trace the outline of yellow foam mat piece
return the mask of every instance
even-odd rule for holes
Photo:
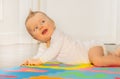
[[[58,69],[71,70],[76,70],[82,68],[90,68],[94,66],[89,63],[86,64],[82,63],[84,64],[72,65],[68,65],[57,62],[48,62],[48,63],[38,66],[27,66],[29,67],[42,68],[47,68]]]

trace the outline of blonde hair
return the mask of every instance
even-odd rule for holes
[[[36,14],[39,13],[40,13],[44,15],[50,20],[54,23],[55,22],[44,13],[40,11],[32,11],[30,10],[29,14],[26,19],[25,24],[26,26],[27,21]]]

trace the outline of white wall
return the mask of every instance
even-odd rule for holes
[[[0,0],[0,22],[2,19],[3,12],[2,14],[3,11],[2,6],[3,8],[2,2],[4,1]]]
[[[19,15],[18,10],[18,6],[16,5],[19,5],[17,0],[13,0],[12,2],[9,0],[2,0],[2,1],[1,5],[2,3],[1,7],[2,5],[1,9],[2,15],[1,13],[0,27],[0,43],[2,43],[6,41],[4,40],[8,40],[9,43],[12,39],[11,37],[10,39],[10,37],[15,36],[17,36],[18,32],[19,23],[18,22],[19,18],[18,20],[18,13]],[[17,38],[15,37],[13,38],[17,40]],[[9,41],[8,38],[8,36],[9,37]]]
[[[120,44],[120,0],[116,0],[118,1],[117,4],[118,8],[117,6],[117,23],[116,26],[117,24],[116,32],[117,30],[116,36],[118,37],[116,37],[119,44]]]
[[[26,30],[25,28],[25,24],[24,23],[27,15],[28,15],[30,8],[34,10],[39,10],[39,8],[43,11],[47,13],[51,18],[55,20],[57,26],[65,32],[69,34],[73,37],[77,39],[85,40],[94,39],[99,39],[105,42],[106,43],[115,43],[119,41],[120,39],[120,35],[119,37],[120,31],[119,33],[120,27],[119,28],[120,22],[120,2],[119,0],[18,0],[2,0],[2,3],[4,4],[0,5],[0,18],[3,18],[0,21],[0,44],[4,44],[23,43],[32,43],[37,41],[33,40]],[[1,10],[2,12],[2,14],[1,15]],[[40,4],[40,8],[39,5],[39,3]],[[1,9],[1,5],[2,7],[2,9]]]
[[[85,40],[94,39],[104,41],[106,43],[117,43],[115,42],[120,41],[116,38],[119,37],[120,39],[120,36],[117,36],[119,34],[115,34],[117,33],[117,3],[118,5],[117,1],[119,0],[41,0],[41,10],[47,13],[49,16],[55,20],[57,26],[65,32],[78,39]],[[120,33],[119,31],[118,33]]]
[[[0,0],[0,19],[1,17],[0,22],[0,45],[3,44],[8,44],[23,43],[30,43],[35,42],[37,41],[33,40],[26,30],[25,25],[25,21],[26,17],[28,14],[30,10],[30,9],[35,10],[37,10],[39,8],[38,1],[39,0]]]
[[[38,0],[2,0],[2,2],[1,4],[0,2],[0,7],[1,5],[2,4],[2,8],[1,6],[0,8],[0,13],[2,12],[1,16],[0,17],[1,18],[0,21],[0,69],[2,68],[6,68],[16,66],[20,66],[18,65],[22,64],[22,62],[28,58],[32,57],[33,55],[37,53],[37,47],[39,47],[35,43],[37,42],[33,40],[26,30],[25,25],[25,20],[27,15],[28,15],[30,8],[34,10],[37,10],[38,6]]]
[[[36,40],[33,39],[30,35],[30,33],[29,35],[25,27],[25,22],[26,18],[28,15],[30,10],[38,10],[40,6],[39,4],[39,0],[19,0],[19,43],[36,43]]]

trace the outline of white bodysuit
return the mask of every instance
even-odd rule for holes
[[[45,44],[46,43],[40,43],[38,52],[36,56],[33,57],[36,58],[40,58],[40,59],[43,63],[54,60],[55,61],[61,62],[67,64],[75,64],[86,63],[90,63],[88,56],[88,52],[91,47],[96,46],[104,46],[103,43],[98,42],[91,40],[93,41],[84,41],[86,42],[76,41],[74,40],[70,37],[66,35],[62,32],[56,29],[53,33],[51,39],[50,46],[48,49]]]

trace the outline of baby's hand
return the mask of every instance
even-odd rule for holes
[[[39,60],[41,59],[28,59],[24,62],[23,63],[21,66],[38,66],[42,64],[43,63]]]

